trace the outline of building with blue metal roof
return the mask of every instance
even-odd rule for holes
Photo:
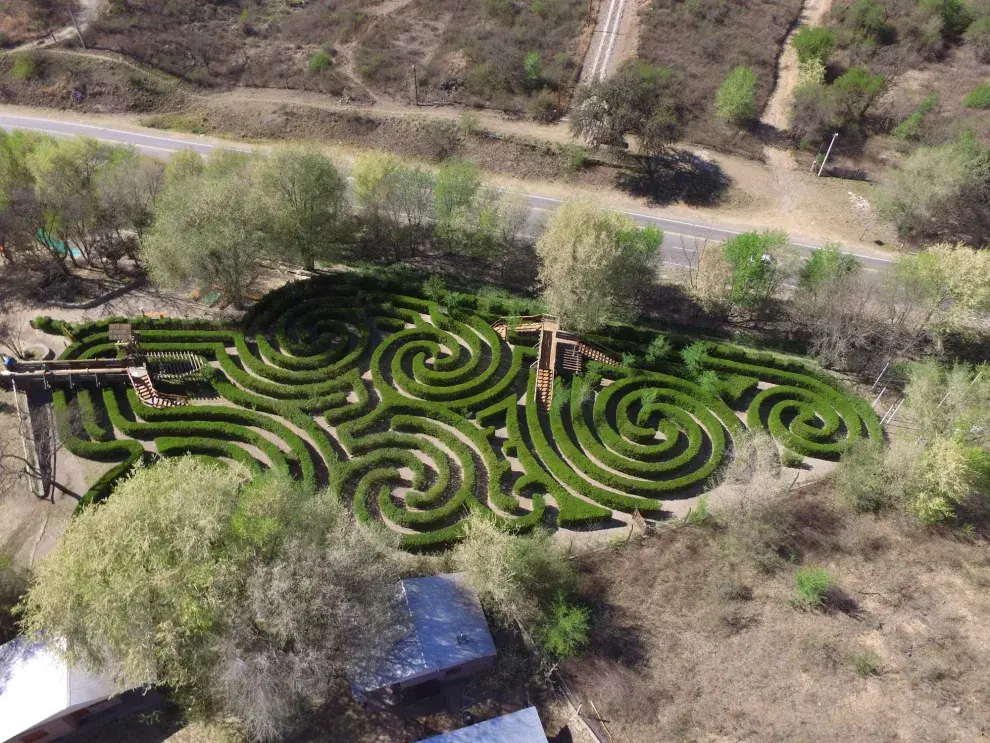
[[[529,707],[518,711],[424,740],[420,743],[548,743],[540,718],[535,707]]]
[[[456,680],[491,667],[497,652],[476,592],[468,583],[462,573],[403,580],[401,584],[406,610],[406,630],[402,638],[382,657],[373,659],[351,679],[356,698],[364,702],[371,697],[383,697],[431,682],[446,682]]]

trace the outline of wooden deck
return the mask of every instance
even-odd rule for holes
[[[506,318],[499,319],[492,326],[501,339],[506,340],[510,331],[517,334],[539,334],[536,387],[535,393],[537,404],[545,411],[549,410],[552,400],[555,377],[559,373],[581,374],[586,360],[608,365],[619,366],[620,362],[598,349],[579,339],[576,335],[561,330],[558,318],[550,315],[519,317],[513,327]]]

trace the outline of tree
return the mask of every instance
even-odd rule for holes
[[[822,63],[827,62],[835,46],[836,39],[834,30],[827,27],[818,27],[804,26],[795,34],[792,41],[800,62],[815,60]]]
[[[930,147],[920,147],[907,157],[899,168],[893,171],[881,186],[877,204],[880,213],[893,222],[902,237],[915,241],[938,240],[960,240],[978,245],[990,238],[990,148],[981,144],[973,135],[969,134],[947,144]]]
[[[785,233],[778,231],[742,233],[723,244],[723,253],[731,269],[727,291],[727,300],[730,306],[752,311],[761,311],[769,300],[773,298],[794,271],[795,257],[789,246],[789,239]]]
[[[368,226],[372,239],[392,245],[396,260],[402,260],[406,250],[415,257],[417,245],[427,239],[432,228],[435,196],[435,180],[432,174],[419,168],[403,165],[395,156],[375,153],[360,157],[352,170],[355,200],[361,211],[361,218]]]
[[[289,479],[271,473],[246,484],[236,471],[182,456],[141,469],[121,484],[104,504],[87,509],[71,522],[58,545],[41,564],[23,605],[25,632],[76,662],[108,676],[122,688],[153,683],[171,686],[191,702],[195,713],[212,717],[236,715],[254,739],[275,740],[291,728],[300,711],[325,699],[330,687],[365,658],[386,648],[400,630],[395,552],[378,531],[356,527],[341,504],[327,495],[313,495]]]
[[[544,297],[551,312],[560,316],[561,320],[581,332],[594,329],[614,318],[632,298],[637,284],[655,273],[654,266],[662,239],[662,233],[654,228],[641,229],[629,218],[602,208],[589,201],[574,200],[564,203],[552,217],[546,231],[537,242],[536,251],[540,261],[540,279],[544,287]]]
[[[571,108],[571,129],[575,136],[582,137],[593,146],[624,147],[626,134],[638,136],[643,153],[658,154],[679,137],[681,118],[677,89],[680,83],[679,77],[671,69],[653,66],[641,61],[634,60],[626,63],[613,75],[604,81],[595,81],[577,89]]]
[[[555,548],[548,532],[539,529],[526,536],[511,535],[498,527],[490,518],[478,515],[469,519],[464,539],[454,550],[453,561],[459,571],[463,571],[474,588],[478,591],[480,600],[488,612],[506,625],[516,622],[534,624],[545,618],[550,611],[554,601],[573,592],[577,582],[577,572],[566,555]]]
[[[226,154],[212,160],[202,174],[182,173],[168,181],[158,204],[156,217],[142,246],[141,255],[154,281],[166,286],[179,287],[191,281],[203,292],[218,288],[236,308],[242,308],[244,299],[260,275],[262,260],[269,242],[264,215],[256,208],[251,195],[252,175],[250,159],[237,155]]]
[[[732,70],[717,92],[715,104],[716,114],[719,118],[728,123],[739,125],[751,120],[756,116],[756,77],[751,68],[739,66]]]
[[[337,169],[328,158],[315,151],[293,148],[276,149],[259,165],[257,193],[260,208],[268,222],[269,250],[275,255],[297,261],[308,270],[313,270],[316,259],[331,260],[339,253],[340,245],[348,240],[351,224],[349,207],[346,200],[346,182]]]
[[[813,293],[817,293],[830,283],[844,277],[857,274],[862,268],[861,262],[853,255],[842,251],[842,245],[835,243],[827,243],[823,248],[813,251],[811,255],[798,271],[798,285],[801,290]]]
[[[842,124],[847,125],[860,122],[870,108],[889,88],[889,80],[883,74],[872,74],[865,66],[857,66],[847,71],[834,81],[831,87],[837,112]]]

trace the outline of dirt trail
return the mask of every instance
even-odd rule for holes
[[[74,25],[70,24],[54,33],[54,38],[51,34],[39,40],[27,42],[10,51],[14,52],[51,46],[60,42],[76,38],[76,33]],[[103,0],[78,0],[79,8],[75,15],[75,19],[80,31],[84,31],[96,15]]]
[[[799,19],[784,41],[784,48],[778,60],[777,79],[775,87],[761,118],[761,122],[782,132],[789,128],[790,110],[794,90],[798,82],[798,57],[792,42],[794,34],[803,27],[819,25],[821,21],[830,8],[832,0],[805,0]]]

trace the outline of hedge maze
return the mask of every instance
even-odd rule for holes
[[[665,362],[616,367],[589,363],[578,376],[558,378],[549,413],[538,408],[534,394],[536,348],[510,329],[504,342],[491,326],[507,309],[470,295],[454,295],[445,307],[403,287],[355,272],[286,285],[262,298],[236,328],[193,321],[135,319],[141,350],[158,363],[197,357],[193,375],[173,375],[172,391],[191,394],[190,404],[164,409],[143,406],[133,389],[117,386],[55,391],[56,407],[78,406],[83,428],[66,446],[79,457],[115,463],[84,495],[86,504],[107,497],[114,483],[140,459],[191,453],[241,464],[255,473],[274,468],[317,488],[328,487],[352,507],[359,521],[384,521],[410,550],[443,547],[458,539],[468,512],[491,512],[506,529],[524,531],[540,523],[572,528],[611,521],[614,510],[661,517],[664,501],[702,492],[731,452],[733,438],[747,427],[766,427],[783,447],[813,458],[836,458],[858,438],[883,436],[868,403],[845,393],[835,381],[809,363],[708,342],[703,367],[719,373],[717,390],[697,384],[675,357]],[[62,358],[112,357],[117,351],[106,335],[109,320],[68,327],[41,317],[35,324],[49,332],[65,332],[74,340]],[[653,333],[624,327],[594,341],[641,359]],[[168,378],[158,374],[156,385],[170,392]],[[676,348],[692,340],[672,338]]]

